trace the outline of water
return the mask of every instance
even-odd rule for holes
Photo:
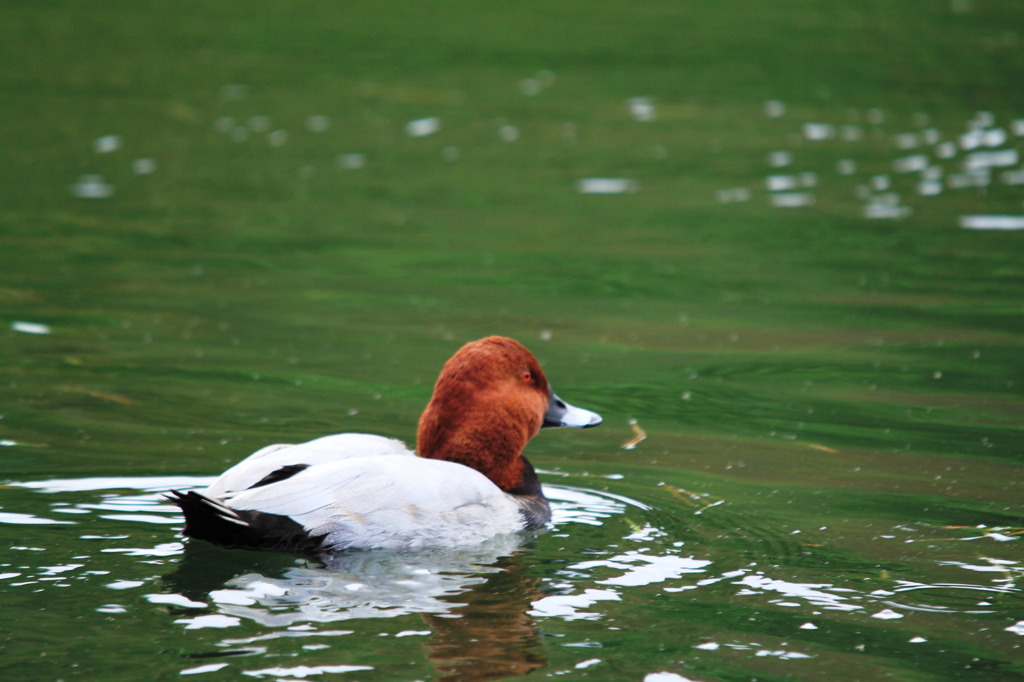
[[[696,3],[601,8],[529,3],[488,13],[470,3],[438,22],[437,9],[411,3],[384,15],[373,7],[197,5],[172,18],[148,3],[5,8],[1,42],[18,59],[0,60],[0,145],[7,159],[0,173],[0,379],[0,595],[4,673],[26,679],[465,679],[533,678],[675,680],[872,679],[1016,679],[1024,677],[1022,255],[1024,101],[1016,3],[896,3],[816,9],[784,2],[745,17]],[[410,439],[439,367],[463,341],[495,332],[516,337],[537,353],[559,395],[606,417],[599,430],[544,432],[528,448],[556,512],[550,531],[458,552],[354,553],[324,564],[298,556],[221,550],[179,538],[181,519],[160,492],[198,485],[258,447],[348,430]]]

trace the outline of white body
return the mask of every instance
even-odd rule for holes
[[[471,545],[498,534],[518,532],[525,527],[519,500],[501,490],[483,474],[462,464],[418,457],[398,440],[367,434],[338,434],[295,445],[273,445],[263,448],[225,472],[201,494],[235,510],[253,510],[287,517],[302,525],[310,535],[326,535],[324,548],[410,548]],[[309,467],[283,480],[250,488],[272,473],[291,464]]]

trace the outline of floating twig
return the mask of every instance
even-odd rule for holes
[[[678,500],[694,508],[694,515],[699,514],[708,509],[725,503],[724,499],[712,495],[696,493],[665,483],[661,483],[658,485],[664,488],[674,497]]]
[[[114,394],[91,390],[83,387],[71,386],[62,386],[61,389],[68,392],[82,394],[95,398],[123,405],[131,405],[136,403],[135,400],[122,396]]]
[[[622,445],[621,448],[625,450],[632,450],[647,437],[646,433],[638,424],[636,419],[631,418],[628,422],[634,433],[633,437]]]

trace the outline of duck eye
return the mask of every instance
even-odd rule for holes
[[[530,381],[532,378],[532,373],[528,371],[524,371],[521,376],[521,378],[525,381]]]

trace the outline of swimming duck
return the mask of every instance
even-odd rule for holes
[[[544,528],[552,516],[536,472],[521,452],[542,427],[592,427],[602,423],[599,414],[564,403],[552,390],[535,356],[511,338],[492,336],[465,344],[443,367],[417,429],[418,455],[394,438],[358,433],[330,435],[297,445],[268,445],[227,470],[203,491],[171,491],[167,497],[185,512],[185,535],[228,547],[320,553],[352,549],[409,549],[477,544],[500,534]]]

